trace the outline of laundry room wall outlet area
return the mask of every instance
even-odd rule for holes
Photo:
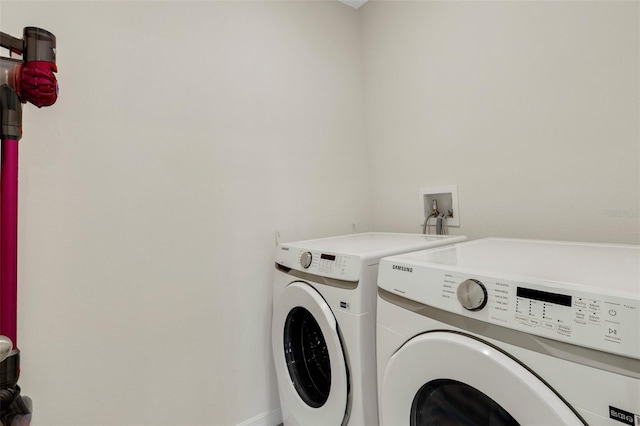
[[[460,227],[460,212],[458,200],[458,192],[457,185],[442,186],[423,188],[419,189],[420,199],[420,218],[423,223],[431,218],[436,219],[441,216],[446,222],[447,226]]]

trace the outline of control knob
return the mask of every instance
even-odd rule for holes
[[[459,284],[457,290],[457,298],[464,308],[470,311],[477,311],[482,309],[487,303],[488,297],[486,287],[479,280],[471,279],[467,279]]]
[[[309,268],[312,262],[312,256],[311,252],[306,251],[308,252],[303,252],[300,258],[300,262],[301,266],[305,269]]]

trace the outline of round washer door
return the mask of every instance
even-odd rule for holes
[[[421,426],[436,424],[463,425],[581,425],[585,424],[561,398],[533,373],[509,356],[492,346],[471,336],[447,331],[433,331],[412,338],[391,357],[384,372],[380,398],[381,424]]]
[[[348,393],[348,374],[347,367],[336,320],[329,306],[314,288],[304,282],[294,282],[287,286],[274,305],[272,328],[272,344],[282,408],[286,420],[290,416],[295,424],[313,425],[342,424],[347,409]]]

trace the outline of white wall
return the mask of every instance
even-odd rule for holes
[[[497,236],[633,243],[640,243],[640,31],[638,2],[370,2],[361,8],[365,78],[367,139],[371,152],[374,228],[419,231],[419,187],[458,184],[461,227],[451,231],[471,237]]]
[[[0,2],[0,29],[19,37],[24,26],[40,26],[57,35],[60,97],[51,108],[25,107],[21,160],[19,344],[23,354],[21,387],[35,402],[34,425],[231,425],[254,419],[256,424],[276,424],[278,404],[270,348],[271,284],[276,228],[285,241],[351,232],[352,221],[363,231],[370,229],[369,196],[364,151],[359,33],[357,11],[335,2]]]

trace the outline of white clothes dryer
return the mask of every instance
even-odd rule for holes
[[[464,241],[466,237],[414,234],[363,233],[330,238],[282,244],[277,246],[272,327],[272,345],[284,425],[324,425],[378,425],[377,409],[375,349],[375,311],[377,288],[376,284],[379,259],[384,256]]]
[[[483,239],[458,244],[454,246],[389,257],[380,261],[378,283],[377,342],[380,424],[387,425],[592,425],[640,425],[640,246],[505,239]]]

